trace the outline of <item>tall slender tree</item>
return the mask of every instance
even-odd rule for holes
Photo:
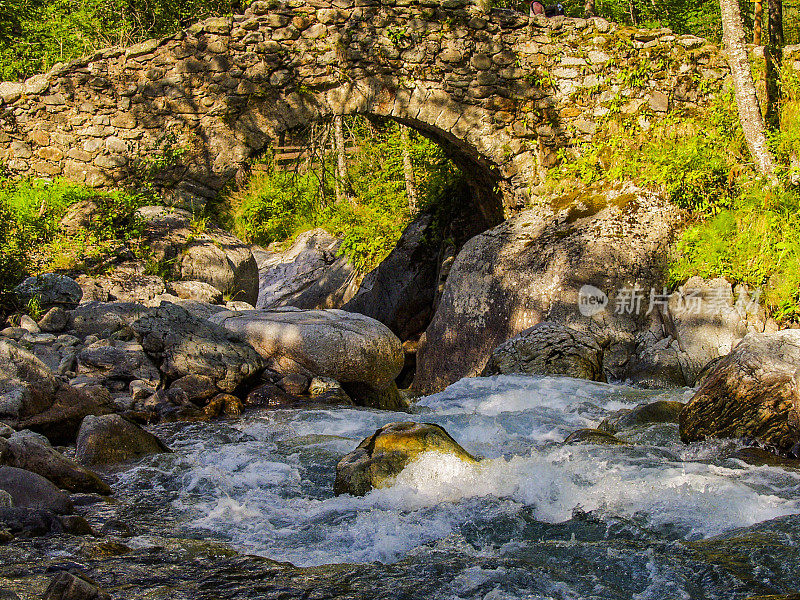
[[[766,123],[769,128],[776,130],[780,127],[780,109],[781,97],[780,74],[782,65],[784,41],[783,22],[782,0],[768,0],[768,43],[765,49],[766,77]]]
[[[753,42],[755,46],[761,46],[762,42],[763,7],[763,3],[762,0],[755,0],[754,21]]]
[[[585,0],[584,13],[584,18],[590,18],[595,16],[596,14],[595,0]]]
[[[747,52],[739,4],[738,0],[720,0],[723,31],[723,39],[734,85],[739,118],[749,151],[759,172],[775,181],[775,160],[767,144],[764,121],[760,109]]]
[[[411,146],[409,126],[400,124],[404,179],[407,194],[409,211],[414,216],[418,210],[418,199],[416,182],[414,174],[410,150]]]

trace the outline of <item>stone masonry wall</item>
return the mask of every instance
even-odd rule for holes
[[[112,47],[20,83],[0,82],[0,164],[23,176],[62,177],[102,188],[154,177],[176,200],[212,198],[242,165],[282,132],[334,114],[360,113],[395,119],[422,131],[440,143],[488,195],[495,194],[506,213],[522,204],[540,165],[552,163],[557,148],[592,137],[599,121],[615,113],[651,121],[676,110],[691,110],[709,98],[700,91],[715,90],[727,71],[716,47],[696,37],[619,27],[601,19],[533,18],[513,11],[496,9],[485,15],[464,0],[394,0],[383,4],[373,0],[257,0],[240,16],[207,19],[167,39],[151,40],[128,48]]]

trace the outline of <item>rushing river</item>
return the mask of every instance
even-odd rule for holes
[[[208,424],[170,424],[156,430],[176,452],[150,458],[117,475],[117,515],[137,525],[136,535],[125,543],[145,550],[164,536],[218,540],[239,551],[304,566],[377,563],[369,572],[391,574],[394,595],[375,597],[481,599],[596,598],[666,599],[677,598],[745,598],[756,593],[799,591],[800,581],[800,471],[788,468],[750,465],[729,456],[739,447],[733,441],[682,445],[675,425],[659,424],[619,433],[633,446],[561,445],[565,437],[576,429],[594,426],[616,410],[660,399],[687,400],[691,392],[678,390],[655,392],[570,379],[503,376],[463,380],[441,393],[419,400],[413,415],[358,409],[325,408],[252,412],[238,420]],[[405,469],[391,488],[375,490],[364,497],[333,496],[332,485],[337,461],[380,426],[399,419],[440,423],[467,450],[484,458],[477,466],[429,453]],[[416,591],[425,577],[424,594]]]

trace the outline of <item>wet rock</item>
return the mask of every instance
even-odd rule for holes
[[[22,469],[41,475],[54,484],[63,489],[74,492],[92,492],[102,494],[111,494],[110,488],[98,475],[86,469],[57,451],[44,440],[38,439],[38,435],[23,431],[10,436],[7,441],[0,437],[0,455],[3,464]]]
[[[564,440],[563,444],[588,444],[611,445],[628,445],[628,442],[624,441],[610,433],[599,429],[586,428],[575,431]]]
[[[600,424],[599,429],[612,433],[625,429],[659,423],[678,423],[680,413],[686,404],[676,401],[660,400],[652,403],[642,404],[631,410],[624,409],[615,416],[606,419]]]
[[[90,335],[109,334],[130,326],[137,320],[154,310],[135,302],[90,302],[81,305],[70,313],[70,326],[80,338],[84,338]]]
[[[712,438],[747,438],[757,440],[763,445],[774,449],[780,453],[796,453],[795,447],[800,441],[800,330],[786,330],[769,335],[751,333],[726,357],[719,362],[680,414],[680,437],[686,443]]]
[[[337,495],[346,493],[357,496],[364,495],[374,488],[386,487],[391,484],[391,480],[418,456],[426,452],[438,452],[453,455],[467,462],[476,462],[475,458],[460,446],[442,427],[433,424],[405,422],[389,424],[376,431],[371,437],[364,439],[355,450],[341,459],[337,465],[334,490]]]
[[[39,328],[44,332],[55,333],[59,333],[63,331],[67,328],[69,320],[66,312],[61,306],[57,306],[50,309],[41,319],[38,323]]]
[[[341,241],[333,237],[321,227],[299,235],[290,248],[282,252],[254,251],[258,265],[260,281],[259,286],[259,296],[256,304],[257,308],[272,308],[290,306],[306,309],[321,308],[339,308],[350,299],[358,288],[358,278],[352,265],[346,257],[337,257]]]
[[[218,389],[211,378],[194,374],[190,374],[182,377],[172,383],[169,389],[179,389],[185,392],[188,400],[199,405],[204,405],[206,401],[218,394]]]
[[[286,392],[275,384],[269,383],[265,383],[255,388],[249,392],[244,404],[249,407],[280,408],[294,405],[301,400]]]
[[[129,461],[149,454],[166,452],[170,451],[157,437],[118,415],[107,415],[98,417],[92,416],[86,418],[82,423],[76,444],[76,459],[83,464],[106,465]]]
[[[150,315],[144,316],[132,325],[143,348],[154,360],[163,374],[170,379],[177,379],[186,375],[192,374],[209,377],[221,391],[230,393],[246,379],[256,376],[264,367],[264,359],[248,344],[240,341],[238,337],[217,324],[195,317],[179,306],[165,302]],[[227,312],[218,314],[239,314]]]
[[[156,392],[155,388],[145,381],[138,380],[130,381],[129,388],[132,399],[136,402],[147,398],[151,396]]]
[[[493,351],[483,375],[520,373],[534,375],[564,375],[577,378],[598,381],[603,381],[602,356],[602,349],[591,335],[586,334],[557,323],[543,322],[522,332],[499,346]]]
[[[403,341],[423,331],[431,319],[437,284],[437,246],[431,242],[433,215],[423,213],[408,225],[392,252],[373,270],[365,276],[355,296],[341,308],[346,311],[359,313],[375,319],[389,327]]]
[[[682,217],[679,210],[660,197],[629,185],[613,189],[607,187],[577,190],[552,201],[551,205],[528,210],[467,241],[453,263],[441,298],[418,353],[413,390],[421,395],[436,392],[463,377],[481,374],[496,346],[542,321],[552,321],[592,334],[604,350],[603,363],[606,379],[624,379],[626,367],[635,349],[634,333],[648,327],[647,306],[616,312],[618,300],[626,310],[621,290],[630,289],[634,282],[642,289],[663,288],[665,261]],[[581,291],[587,284],[606,294],[607,304],[580,305]]]
[[[290,373],[279,380],[278,386],[288,393],[294,395],[301,395],[306,393],[309,389],[311,379],[303,374],[295,373]]]
[[[111,600],[111,595],[102,590],[97,583],[80,576],[64,571],[62,571],[53,578],[43,596],[43,600]]]
[[[176,296],[181,299],[212,304],[220,304],[224,301],[222,292],[210,284],[200,281],[194,281],[174,281],[166,284],[167,292]]]
[[[387,328],[378,322],[362,315],[336,310],[303,311],[290,309],[272,311],[249,311],[218,313],[210,319],[246,340],[269,362],[268,366],[280,373],[300,373],[311,377],[317,375],[331,377],[343,383],[362,384],[379,395],[383,393],[391,395],[394,379],[401,371],[404,357],[399,339]],[[375,407],[374,399],[361,396],[360,400]]]
[[[779,456],[774,453],[762,448],[754,447],[746,447],[738,450],[732,454],[729,458],[736,459],[755,466],[767,466],[800,469],[800,459],[787,458]]]
[[[240,415],[243,409],[243,403],[239,398],[230,394],[219,394],[211,399],[203,410],[204,415],[208,418],[213,418],[219,416],[232,417],[236,417]]]
[[[66,276],[48,273],[35,277],[30,277],[26,279],[13,290],[19,302],[24,305],[34,298],[38,301],[40,308],[46,310],[55,306],[59,306],[65,309],[75,308],[81,301],[83,294],[81,287],[76,281]]]
[[[231,298],[255,305],[258,295],[258,268],[250,248],[236,237],[209,223],[193,223],[191,214],[186,211],[155,206],[137,209],[137,215],[144,220],[144,235],[156,261],[175,261],[177,274],[181,280],[198,280],[208,283]]]
[[[40,475],[23,469],[7,466],[0,466],[0,489],[9,493],[12,499],[14,508],[26,508],[47,510],[57,514],[67,514],[72,512],[73,508],[72,502],[67,494],[60,490],[52,483]]]

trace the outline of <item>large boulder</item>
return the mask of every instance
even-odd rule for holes
[[[663,287],[666,260],[683,215],[664,198],[630,186],[616,188],[580,190],[521,214],[469,240],[454,261],[441,299],[418,354],[414,390],[419,393],[434,393],[463,377],[477,375],[484,369],[494,347],[541,321],[553,321],[593,334],[603,348],[606,379],[625,379],[625,368],[635,350],[635,332],[645,329],[652,317],[644,292]]]
[[[107,494],[111,492],[109,486],[94,473],[86,469],[57,451],[45,440],[39,439],[38,435],[25,431],[12,434],[8,439],[0,438],[0,459],[4,465],[15,467],[36,473],[44,477],[59,487],[74,492],[82,492]]]
[[[394,249],[380,265],[365,276],[358,291],[352,299],[341,308],[347,311],[359,313],[377,320],[386,325],[404,341],[422,332],[431,318],[436,293],[438,245],[433,242],[433,215],[423,213],[408,225]]]
[[[157,437],[117,414],[98,417],[91,416],[84,419],[79,432],[76,444],[76,458],[81,464],[96,465],[109,465],[128,461],[150,454],[168,452],[170,451]]]
[[[82,300],[83,292],[79,284],[74,280],[67,276],[48,273],[35,277],[30,277],[26,279],[14,289],[14,293],[20,303],[25,304],[35,298],[42,309],[47,309],[55,306],[59,306],[65,309],[75,308]]]
[[[105,414],[113,411],[113,406],[100,397],[92,396],[59,380],[45,364],[31,353],[10,340],[0,340],[0,418],[16,429],[30,429],[47,437],[53,443],[61,444],[74,442],[81,419],[89,414]]]
[[[374,400],[364,397],[369,395],[367,388],[359,389],[359,384],[377,392],[394,388],[394,380],[403,368],[403,353],[400,341],[386,326],[368,317],[339,310],[315,310],[281,309],[270,311],[261,310],[217,313],[209,319],[245,340],[269,362],[268,366],[279,373],[301,373],[310,377],[317,376],[330,377],[342,383],[356,386],[356,395],[371,405],[375,404]],[[384,408],[396,408],[400,406],[380,406]]]
[[[747,438],[756,440],[780,453],[800,455],[800,341],[800,330],[787,330],[769,335],[751,333],[707,375],[696,393],[680,414],[680,437],[686,443],[712,438]]]
[[[92,301],[80,305],[74,310],[69,312],[69,327],[80,337],[85,337],[89,335],[109,334],[130,326],[141,317],[154,310],[136,302],[108,302]]]
[[[184,210],[153,206],[137,209],[137,216],[144,220],[144,236],[155,260],[173,265],[174,272],[180,279],[205,281],[233,299],[255,304],[258,297],[258,269],[250,247],[234,236],[207,222],[193,221],[192,214]]]
[[[232,392],[245,380],[258,374],[264,368],[264,360],[249,344],[219,325],[193,315],[180,306],[163,301],[159,308],[135,322],[132,327],[145,352],[153,358],[160,370],[168,379],[173,380],[191,374],[209,377],[221,391]],[[252,311],[236,313],[225,311],[212,316],[236,314],[248,314]]]
[[[509,374],[517,373],[535,375],[565,375],[571,377],[603,382],[602,349],[592,336],[557,323],[543,322],[522,332],[499,346],[493,352],[482,375]]]
[[[103,340],[84,349],[77,355],[78,363],[78,373],[94,377],[104,382],[115,383],[124,383],[124,388],[133,380],[144,381],[152,386],[157,386],[160,382],[160,374],[158,369],[143,350],[142,346],[134,342],[126,342]]]
[[[7,466],[0,466],[0,489],[10,494],[15,508],[43,509],[59,514],[67,514],[72,512],[73,508],[72,502],[67,494],[60,490],[52,483],[40,475],[23,469]]]
[[[111,595],[100,588],[97,583],[86,578],[66,571],[59,571],[52,579],[42,597],[43,600],[111,600]]]
[[[356,449],[341,459],[337,465],[334,490],[337,495],[346,493],[359,496],[364,495],[374,488],[386,487],[409,463],[422,454],[428,452],[436,452],[453,455],[466,462],[476,462],[475,458],[465,450],[439,425],[424,423],[403,422],[389,424],[379,429],[371,436],[362,441]]]
[[[337,255],[342,240],[336,239],[321,227],[300,234],[286,251],[278,252],[254,249],[259,272],[259,295],[256,308],[273,308],[287,306],[305,309],[324,308],[339,308],[350,299],[358,288],[360,277],[347,257]]]

